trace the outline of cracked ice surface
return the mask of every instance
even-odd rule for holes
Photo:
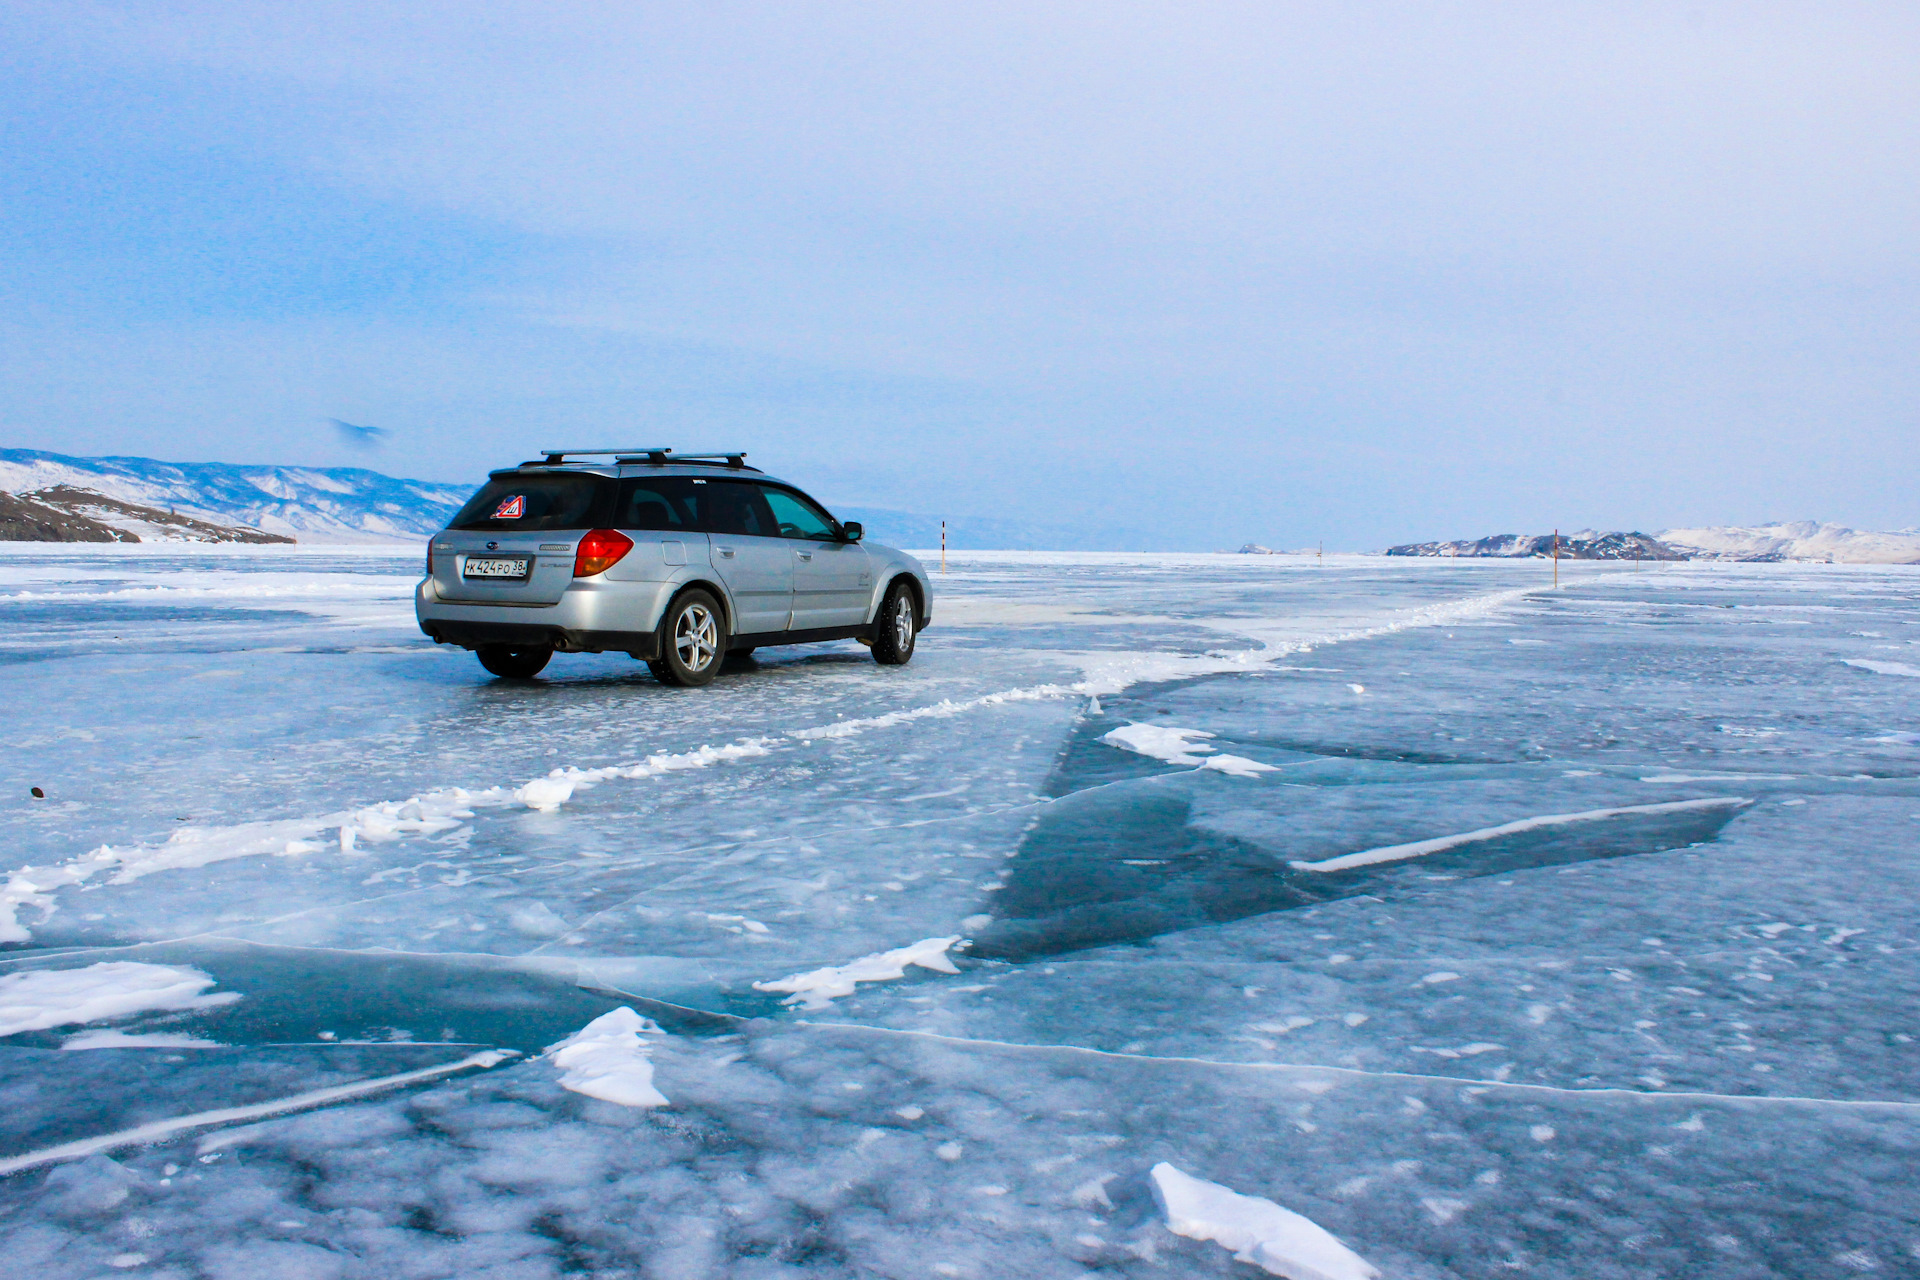
[[[1549,593],[1538,566],[1284,557],[970,555],[954,559],[913,665],[883,670],[852,643],[766,651],[703,691],[664,690],[625,656],[558,657],[542,682],[509,686],[411,630],[412,550],[8,548],[0,562],[0,656],[13,750],[0,763],[10,932],[0,971],[87,986],[89,1023],[36,1025],[0,1040],[0,1162],[7,1255],[37,1276],[1248,1275],[1217,1245],[1168,1232],[1148,1171],[1164,1164],[1318,1223],[1388,1276],[1897,1275],[1920,1259],[1920,1197],[1906,1173],[1920,1117],[1915,1075],[1920,742],[1919,571],[1841,566],[1577,566]],[[569,1045],[638,1109],[565,1087]],[[142,999],[132,977],[191,975],[187,999]],[[64,1159],[127,1131],[140,1141]]]

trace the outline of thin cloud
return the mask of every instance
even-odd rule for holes
[[[390,430],[374,426],[358,425],[335,418],[327,419],[348,446],[357,449],[370,451],[379,449],[385,439],[392,435]]]

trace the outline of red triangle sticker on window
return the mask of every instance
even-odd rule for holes
[[[493,514],[492,519],[519,519],[525,514],[525,500],[524,495],[513,495],[501,503]]]

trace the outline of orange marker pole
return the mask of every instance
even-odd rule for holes
[[[944,576],[947,571],[947,528],[946,521],[942,519],[941,526],[941,571]]]

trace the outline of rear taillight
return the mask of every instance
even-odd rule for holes
[[[614,530],[598,529],[587,533],[577,546],[574,568],[574,577],[589,576],[602,573],[620,560],[635,545],[631,539]]]

